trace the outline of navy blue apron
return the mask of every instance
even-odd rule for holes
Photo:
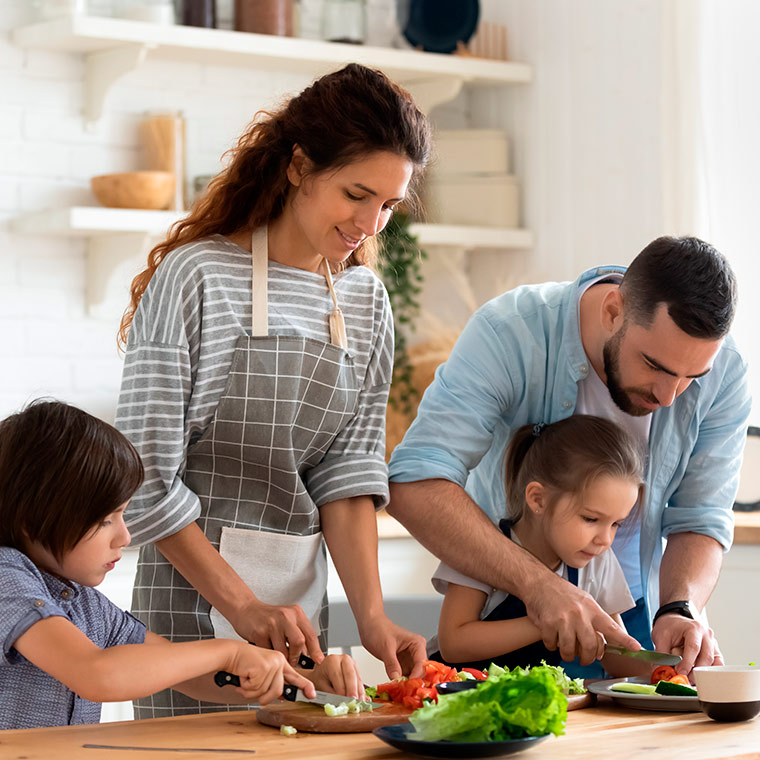
[[[549,665],[560,665],[561,659],[558,649],[553,651],[546,648],[542,641],[540,640],[529,645],[496,657],[478,661],[466,662],[449,662],[443,659],[439,651],[430,655],[430,659],[443,662],[458,669],[465,667],[486,670],[492,662],[504,668],[525,667],[539,665],[543,659]],[[493,621],[515,619],[527,616],[526,608],[523,602],[515,596],[511,594],[485,617],[483,621]],[[511,521],[503,518],[499,523],[499,527],[507,538],[511,537]],[[568,580],[577,587],[578,581],[578,568],[568,567]]]

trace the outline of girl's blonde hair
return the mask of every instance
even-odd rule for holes
[[[536,481],[546,488],[550,510],[555,505],[559,497],[571,493],[580,507],[584,493],[595,480],[603,476],[625,479],[638,484],[640,492],[637,505],[641,503],[643,491],[644,457],[632,436],[620,426],[606,419],[588,415],[575,415],[548,425],[538,424],[525,425],[517,430],[509,444],[506,455],[506,487],[508,515],[512,522],[517,522],[525,512],[525,490],[528,483]]]

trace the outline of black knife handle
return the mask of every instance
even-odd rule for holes
[[[219,671],[214,675],[214,680],[217,686],[221,688],[227,685],[240,686],[240,680],[238,676],[226,671]],[[315,665],[314,661],[307,655],[301,653],[298,663],[299,667],[306,669],[313,669]],[[297,688],[286,684],[282,693],[283,698],[291,701],[295,701]]]
[[[223,687],[227,685],[240,686],[240,680],[237,675],[224,671],[218,671],[214,677],[214,681],[218,687]]]

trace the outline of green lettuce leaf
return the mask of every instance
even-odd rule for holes
[[[409,719],[417,732],[408,737],[426,741],[446,740],[456,742],[472,742],[499,741],[551,733],[558,735],[564,732],[567,710],[567,699],[551,666],[541,665],[527,670],[518,668],[499,674],[494,670],[487,680],[473,689],[439,697],[438,704],[417,709]]]

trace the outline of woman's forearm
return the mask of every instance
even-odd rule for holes
[[[378,542],[376,515],[371,497],[355,497],[325,504],[320,509],[321,527],[331,556],[357,621],[383,613],[383,605],[377,558]]]
[[[203,597],[206,601],[232,623],[243,607],[257,600],[252,591],[212,545],[199,526],[195,522],[172,535],[155,543],[161,553],[175,568]]]

